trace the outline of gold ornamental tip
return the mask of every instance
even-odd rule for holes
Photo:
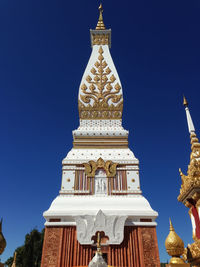
[[[184,250],[184,244],[182,240],[176,233],[172,224],[171,219],[170,220],[170,231],[168,236],[167,237],[165,241],[165,246],[168,254],[174,258],[171,259],[178,261],[184,261],[179,257],[183,254]],[[171,260],[170,262],[172,263]]]
[[[99,7],[99,13],[100,11],[99,17],[98,24],[97,22],[96,30],[105,30],[106,28],[103,21],[103,14],[102,16],[103,11],[102,2]]]
[[[183,96],[183,103],[184,107],[188,107],[188,102],[185,96]]]

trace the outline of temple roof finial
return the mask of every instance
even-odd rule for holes
[[[188,102],[186,98],[185,97],[184,95],[183,100],[183,104],[185,108],[187,120],[188,125],[188,129],[190,134],[195,132],[195,128],[192,120],[188,106]]]
[[[99,7],[99,13],[100,11],[99,17],[98,24],[97,22],[96,30],[105,30],[106,29],[103,21],[103,14],[102,16],[103,11],[102,2]]]
[[[185,96],[183,94],[183,105],[186,107],[188,107],[188,102]]]

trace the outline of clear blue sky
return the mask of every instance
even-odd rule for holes
[[[61,162],[72,145],[72,130],[77,128],[79,124],[78,118],[77,99],[79,84],[91,52],[89,30],[97,25],[99,1],[89,0],[80,1],[48,0],[0,0],[0,173],[1,181],[0,214],[4,219],[3,231],[7,240],[7,247],[1,259],[5,260],[13,253],[15,248],[23,244],[25,234],[35,227],[42,230],[44,222],[42,214],[59,192],[61,181]],[[123,126],[130,131],[129,139],[130,145],[139,160],[141,171],[140,176],[143,193],[153,208],[159,212],[157,231],[161,260],[166,261],[168,257],[165,251],[164,242],[169,230],[169,217],[171,217],[176,230],[186,244],[192,241],[191,225],[187,208],[177,201],[181,181],[178,170],[180,166],[185,173],[189,161],[190,143],[182,100],[183,93],[188,97],[191,112],[199,138],[200,122],[200,39],[199,35],[200,23],[200,1],[176,0],[153,1],[145,0],[136,1],[130,0],[104,0],[104,21],[107,28],[112,28],[112,47],[111,52],[123,86],[124,100]]]

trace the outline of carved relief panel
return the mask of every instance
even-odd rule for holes
[[[99,169],[98,171],[97,169],[94,180],[95,187],[94,185],[95,189],[94,194],[97,195],[107,195],[107,191],[108,181],[106,174],[106,173],[103,169]]]

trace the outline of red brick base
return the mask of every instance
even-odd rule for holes
[[[102,249],[103,254],[107,259],[108,265],[118,267],[160,267],[158,247],[155,227],[131,227],[126,226],[124,232],[124,240],[121,245],[103,246]],[[72,227],[46,227],[45,232],[41,267],[63,267],[88,266],[88,265],[95,253],[97,247],[80,245],[76,238],[76,228],[71,226]]]

